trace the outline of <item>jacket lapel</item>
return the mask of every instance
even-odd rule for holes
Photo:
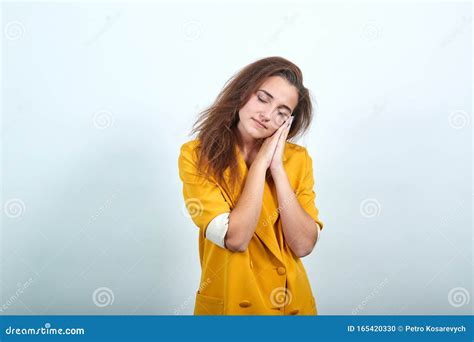
[[[279,214],[277,210],[278,205],[275,206],[265,205],[265,202],[262,206],[261,214],[258,225],[255,232],[259,239],[263,242],[276,258],[283,262],[283,259],[280,248],[277,241],[275,231],[274,224],[276,221]],[[270,188],[267,182],[265,182],[264,194],[264,198],[269,202],[269,195],[271,198],[272,194]],[[272,210],[272,207],[276,209]]]

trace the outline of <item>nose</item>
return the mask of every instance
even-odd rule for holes
[[[260,112],[259,115],[259,119],[263,122],[269,122],[270,120],[270,114],[267,112]]]

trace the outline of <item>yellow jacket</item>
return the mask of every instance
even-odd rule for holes
[[[193,140],[182,144],[179,159],[179,174],[183,184],[183,193],[187,209],[195,225],[200,229],[199,238],[199,252],[202,271],[199,289],[197,291],[194,311],[194,315],[317,315],[316,304],[306,272],[300,258],[296,256],[285,242],[279,216],[277,196],[274,184],[270,181],[266,181],[260,218],[254,234],[245,252],[235,252],[222,248],[205,238],[205,231],[209,222],[219,214],[229,212],[235,207],[241,189],[236,189],[234,193],[229,193],[212,178],[208,180],[198,174],[196,167],[197,158],[196,149],[199,140]],[[315,205],[315,198],[312,160],[305,148],[287,141],[282,159],[291,185],[294,190],[301,205],[323,229],[323,224],[318,218],[318,210]],[[238,163],[244,182],[248,169],[240,150],[236,147]],[[224,175],[228,181],[229,174],[227,169]]]

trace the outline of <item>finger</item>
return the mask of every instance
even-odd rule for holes
[[[289,129],[288,129],[291,124],[292,117],[290,117],[281,125],[277,132],[278,138],[276,138],[277,142],[278,145],[282,139],[285,140],[288,134]]]
[[[272,151],[273,154],[278,148],[279,141],[282,133],[277,131],[271,138],[271,139],[269,142],[268,149]]]
[[[283,123],[279,128],[277,131],[280,134],[285,131],[288,126],[289,123],[291,123],[291,117],[289,118],[283,122]]]
[[[278,141],[281,135],[285,128],[285,121],[273,134],[270,138],[272,139],[272,142],[277,141]]]
[[[288,128],[290,128],[294,119],[294,116],[291,116],[288,121]]]
[[[286,128],[288,124],[290,124],[292,120],[293,116],[290,116],[290,117],[286,119],[280,127],[281,128]]]
[[[291,128],[291,127],[293,120],[293,116],[291,116],[284,125],[285,127],[282,134],[281,133],[281,138],[282,136],[285,141],[287,137]]]
[[[282,131],[283,131],[285,127],[285,123],[286,123],[289,121],[287,120],[283,122],[275,131],[272,135],[272,137],[276,135],[279,136]]]
[[[284,126],[284,128],[280,134],[280,137],[279,137],[276,149],[280,148],[283,144],[284,145],[288,135],[291,125],[293,118],[293,116],[292,116],[281,126]]]
[[[286,130],[288,122],[291,120],[291,117],[286,120],[283,123],[273,134],[270,138],[269,145],[270,145],[269,148],[273,150],[276,150],[278,143],[279,142],[282,135]]]
[[[285,128],[281,134],[279,140],[279,146],[280,144],[284,145],[289,133],[291,126],[291,120],[293,119],[289,119],[290,123],[286,124],[285,123]]]
[[[291,127],[294,117],[292,115],[287,121],[285,126],[286,130],[288,130],[289,131]]]

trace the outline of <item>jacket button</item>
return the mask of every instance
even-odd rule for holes
[[[295,309],[289,312],[291,313],[288,314],[292,315],[295,315],[299,313],[299,309]]]
[[[280,275],[282,275],[286,274],[286,269],[283,267],[278,267],[277,269],[277,273]]]
[[[243,308],[251,306],[251,302],[247,300],[245,300],[239,303],[240,307],[245,307]]]

